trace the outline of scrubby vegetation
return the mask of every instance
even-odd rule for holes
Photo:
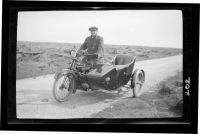
[[[54,73],[64,68],[67,68],[71,62],[69,58],[69,51],[72,49],[78,49],[80,46],[80,44],[60,43],[54,43],[36,42],[18,41],[17,44],[17,71],[16,78],[19,79],[25,78],[42,75]],[[150,59],[159,58],[175,55],[182,53],[182,49],[168,48],[149,47],[139,46],[114,45],[104,45],[105,49],[105,55],[104,53],[105,61],[105,62],[109,62],[115,55],[120,54],[127,54],[137,56],[137,61]]]
[[[164,101],[169,107],[172,111],[178,114],[182,114],[183,98],[183,91],[182,76],[182,72],[177,72],[177,75],[169,78],[169,79],[166,80],[160,83],[158,87],[159,87],[160,91],[159,89],[159,94],[162,96]]]

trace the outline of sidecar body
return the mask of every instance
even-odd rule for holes
[[[100,89],[113,90],[118,88],[128,83],[132,75],[133,69],[136,59],[137,58],[132,56],[126,55],[118,55],[113,59],[112,64],[98,64],[97,67],[88,73],[86,74],[87,82],[89,86],[89,88],[94,89]]]

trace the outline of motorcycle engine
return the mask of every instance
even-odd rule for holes
[[[81,84],[82,88],[86,90],[87,89],[89,89],[89,87],[88,83],[83,83]]]

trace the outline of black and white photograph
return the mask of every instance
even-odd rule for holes
[[[197,133],[198,108],[198,87],[199,43],[199,24],[200,4],[178,3],[151,3],[129,2],[108,2],[36,1],[9,1],[4,1],[2,20],[2,55],[1,118],[0,125],[3,130],[20,131],[88,132],[147,133]]]
[[[116,119],[125,118],[129,119],[142,118],[176,118],[183,117],[183,15],[181,10],[139,10],[81,10],[39,11],[22,11],[18,12],[17,21],[16,72],[16,113],[17,119],[60,119],[93,118],[101,118]]]

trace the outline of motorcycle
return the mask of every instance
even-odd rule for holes
[[[56,101],[61,102],[63,102],[67,100],[71,94],[74,94],[78,90],[88,91],[89,89],[92,90],[96,90],[101,89],[111,91],[117,90],[128,83],[131,80],[130,89],[132,89],[133,97],[139,97],[143,92],[142,87],[145,81],[145,74],[144,70],[140,69],[135,69],[133,73],[133,71],[134,65],[136,61],[136,56],[124,55],[116,55],[110,63],[104,63],[94,64],[93,60],[98,58],[98,54],[94,54],[78,53],[72,50],[71,52],[70,50],[70,57],[69,57],[72,61],[69,68],[63,70],[55,74],[54,79],[55,77],[55,80],[53,86],[53,95]],[[82,63],[81,57],[82,59],[83,57],[87,57],[85,58],[91,60],[86,60],[86,63]]]

